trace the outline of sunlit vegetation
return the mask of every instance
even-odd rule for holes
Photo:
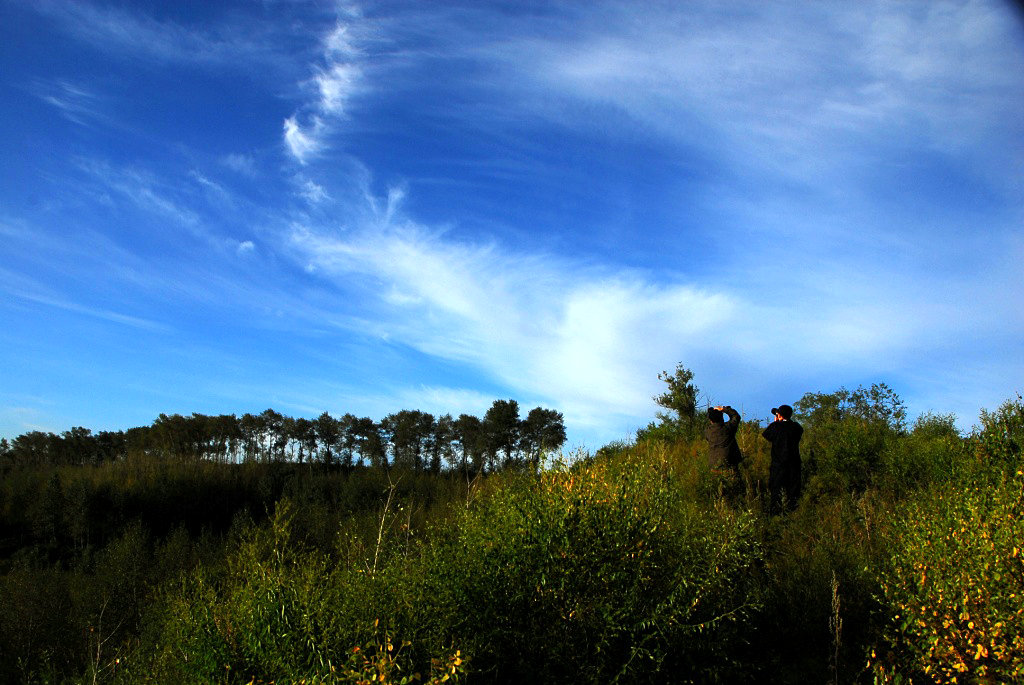
[[[886,385],[806,395],[793,405],[805,430],[803,495],[792,513],[770,516],[765,502],[770,453],[756,422],[743,422],[738,437],[744,457],[738,482],[707,469],[692,374],[680,366],[657,401],[666,410],[631,443],[610,444],[596,453],[558,457],[560,414],[535,415],[536,431],[506,405],[478,422],[454,420],[452,441],[423,438],[442,421],[413,411],[377,424],[378,445],[340,419],[338,437],[328,428],[268,435],[266,428],[231,439],[179,437],[200,418],[164,417],[105,453],[88,430],[61,436],[60,456],[44,459],[26,447],[37,435],[5,445],[0,503],[0,681],[13,682],[197,683],[686,682],[1015,682],[1024,678],[1024,403],[1018,398],[983,416],[970,436],[958,433],[952,416],[924,415],[909,423],[900,398]],[[495,435],[500,415],[515,417],[516,431]],[[457,426],[479,428],[475,443]]]

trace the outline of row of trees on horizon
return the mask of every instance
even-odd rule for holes
[[[544,454],[561,448],[567,438],[561,412],[536,406],[523,419],[516,400],[495,400],[482,419],[469,414],[435,416],[419,410],[400,410],[377,421],[347,413],[337,419],[326,412],[314,419],[289,417],[269,408],[258,414],[190,415],[162,414],[150,425],[119,431],[93,431],[79,426],[59,434],[40,431],[27,432],[11,440],[0,440],[0,463],[3,469],[51,465],[91,465],[139,456],[168,459],[207,460],[225,463],[264,462],[316,463],[350,469],[360,465],[384,469],[395,467],[438,473],[444,468],[477,473],[519,466],[536,466]]]

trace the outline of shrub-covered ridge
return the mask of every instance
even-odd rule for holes
[[[670,430],[648,430],[636,445],[619,444],[563,462],[478,476],[461,472],[330,468],[320,464],[233,464],[135,459],[94,466],[13,470],[0,486],[0,681],[9,682],[201,683],[537,682],[1017,682],[1024,679],[1024,528],[1024,404],[1019,398],[981,416],[981,426],[967,437],[957,433],[951,416],[925,415],[907,427],[898,400],[886,387],[805,397],[798,405],[806,432],[805,492],[793,513],[770,517],[763,509],[769,454],[756,421],[742,424],[737,438],[746,457],[737,480],[708,470],[694,416]]]

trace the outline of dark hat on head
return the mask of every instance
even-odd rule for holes
[[[791,406],[783,404],[776,408],[771,409],[772,414],[776,414],[781,415],[785,419],[790,419],[793,413],[793,410]]]
[[[708,408],[707,413],[709,420],[715,423],[724,423],[723,412],[720,411],[713,408]]]

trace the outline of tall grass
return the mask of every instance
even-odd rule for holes
[[[660,679],[669,668],[679,682],[728,679],[740,660],[734,647],[742,620],[755,609],[749,569],[759,558],[752,516],[721,506],[706,511],[686,496],[666,457],[655,450],[575,467],[563,464],[539,474],[504,475],[490,493],[414,538],[396,511],[381,512],[389,534],[378,545],[344,536],[337,556],[302,547],[291,540],[292,505],[280,503],[270,528],[243,540],[220,573],[201,570],[166,591],[151,619],[158,626],[133,655],[124,657],[126,680],[148,682],[298,682],[334,678],[354,647],[389,640],[401,646],[394,658],[396,672],[458,677],[469,663],[476,677],[510,683],[532,677],[544,682],[632,682]]]

